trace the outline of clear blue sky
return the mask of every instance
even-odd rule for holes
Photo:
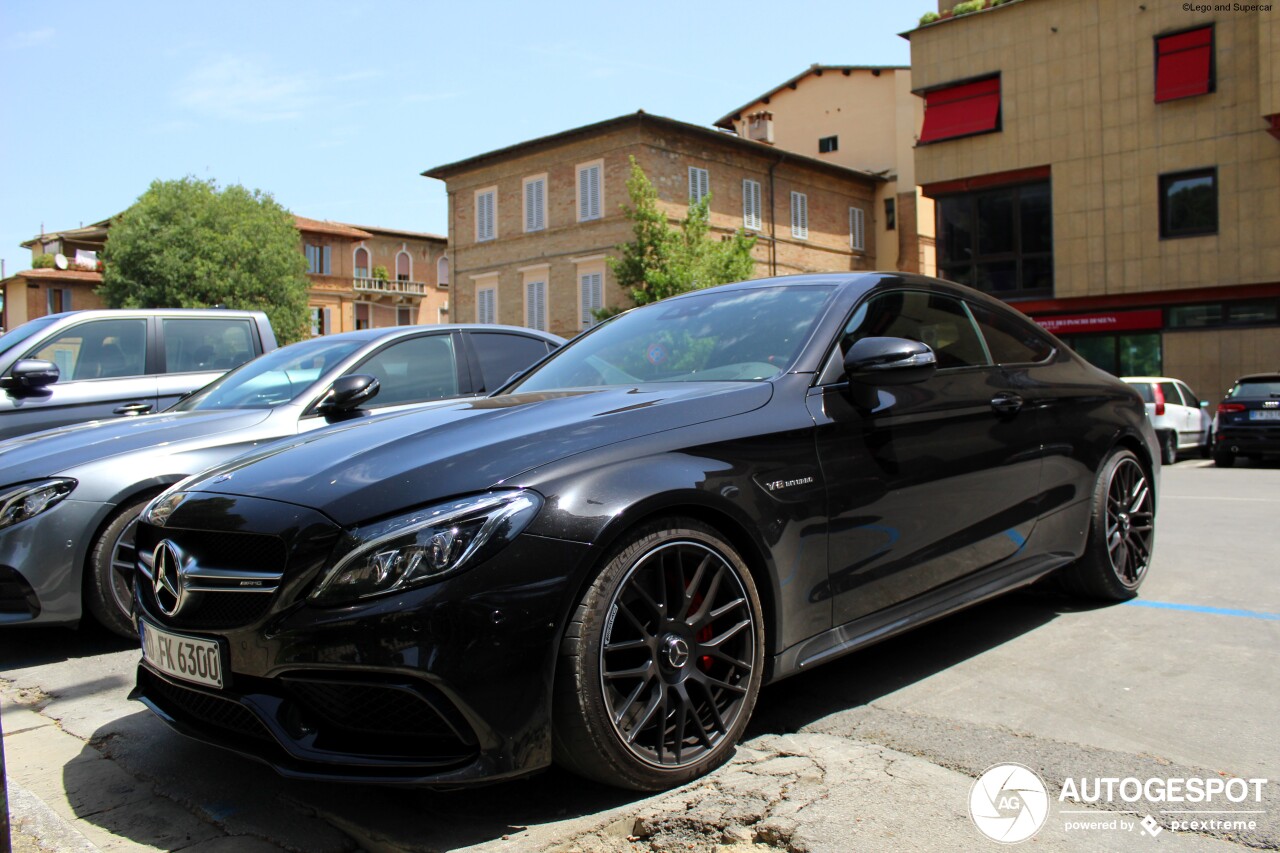
[[[511,3],[507,2],[341,2],[105,3],[4,0],[0,5],[0,93],[6,124],[0,136],[0,251],[8,275],[29,267],[30,254],[17,244],[38,234],[104,219],[126,209],[152,181],[192,175],[262,189],[301,216],[445,234],[447,206],[443,183],[419,176],[422,170],[514,143],[641,109],[704,125],[814,64],[909,64],[909,44],[900,37],[934,2],[800,2]]]

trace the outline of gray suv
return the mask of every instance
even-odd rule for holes
[[[34,319],[0,336],[0,439],[85,421],[163,411],[182,396],[209,383],[224,372],[278,346],[271,326],[263,312],[216,309],[119,309],[60,313]]]

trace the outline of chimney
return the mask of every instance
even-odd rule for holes
[[[747,138],[770,144],[774,144],[773,116],[771,112],[765,111],[761,111],[747,115]]]

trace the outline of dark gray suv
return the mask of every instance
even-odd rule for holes
[[[0,336],[0,439],[79,422],[162,411],[185,394],[205,385],[228,370],[277,347],[274,333],[264,312],[217,309],[122,309],[67,312],[36,318]]]

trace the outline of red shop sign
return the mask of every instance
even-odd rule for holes
[[[1131,331],[1136,330],[1161,329],[1163,325],[1163,312],[1159,308],[1094,314],[1062,315],[1032,318],[1050,333],[1061,334]]]

